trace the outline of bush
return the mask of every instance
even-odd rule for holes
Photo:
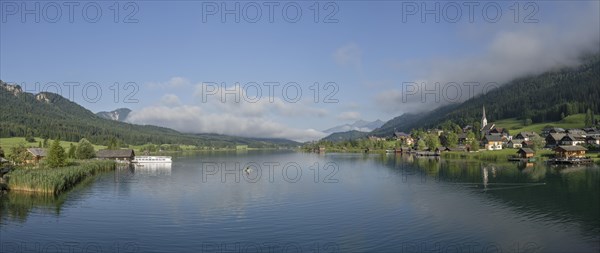
[[[13,146],[11,149],[11,153],[8,158],[12,161],[19,165],[25,164],[24,163],[28,160],[29,160],[33,159],[33,155],[29,152],[27,150],[22,144],[17,145],[19,146]]]
[[[81,139],[76,149],[75,154],[76,158],[81,159],[90,159],[95,157],[95,151],[93,146],[87,139],[83,138],[84,139]]]
[[[36,142],[35,138],[31,135],[27,135],[25,138],[25,139],[28,143],[32,143]]]

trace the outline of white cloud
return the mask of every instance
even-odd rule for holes
[[[181,77],[175,76],[164,82],[152,82],[146,83],[147,86],[153,88],[178,88],[185,87],[191,84],[191,83],[188,79]]]
[[[323,117],[328,113],[324,110],[312,107],[307,103],[300,101],[293,103],[287,102],[280,98],[263,96],[259,98],[250,96],[244,92],[243,86],[226,87],[227,92],[221,87],[204,84],[197,84],[192,94],[196,103],[184,105],[175,94],[167,94],[163,96],[157,105],[149,106],[132,112],[128,118],[129,122],[139,124],[150,124],[172,128],[179,131],[191,133],[214,133],[238,136],[266,138],[282,138],[300,141],[306,141],[319,139],[327,135],[319,131],[312,129],[301,129],[287,126],[273,120],[285,117],[302,117],[308,119],[312,117]],[[264,94],[268,94],[265,90]]]
[[[416,80],[404,80],[408,82],[425,83],[416,93],[411,95],[403,87],[401,81],[398,88],[383,91],[375,96],[376,103],[386,111],[417,112],[432,109],[439,106],[454,102],[461,102],[479,93],[485,91],[484,87],[492,87],[492,83],[501,85],[520,77],[539,74],[549,70],[571,66],[576,66],[579,62],[579,57],[585,53],[596,53],[600,51],[600,31],[596,28],[600,20],[600,2],[589,3],[591,8],[564,11],[558,19],[564,22],[554,24],[544,23],[525,25],[510,24],[498,25],[498,29],[485,31],[481,34],[491,38],[481,54],[457,58],[451,57],[422,60],[411,60],[409,64],[405,63],[400,64],[404,71],[413,64],[415,70],[410,74],[417,74]],[[454,89],[443,90],[453,82],[459,84],[461,88],[460,99],[455,101]],[[424,102],[422,95],[424,88],[435,89],[441,98],[436,102],[433,95],[426,96]],[[480,84],[471,93],[467,84],[465,83],[476,82]],[[434,88],[437,81],[441,84],[439,89]]]
[[[173,77],[167,82],[168,86],[175,87],[181,87],[190,84],[190,83],[187,79],[180,77]]]
[[[345,111],[347,112],[342,112],[341,114],[337,116],[337,119],[345,121],[355,121],[360,119],[360,113],[355,111]]]
[[[164,105],[165,106],[177,106],[181,105],[181,102],[178,96],[173,94],[165,94],[160,100],[160,104]]]
[[[358,45],[354,43],[350,43],[337,49],[333,54],[334,61],[341,66],[345,66],[349,65],[358,68],[360,68],[362,64],[362,51]]]
[[[265,118],[255,117],[240,117],[232,113],[226,113],[220,112],[214,113],[204,110],[199,106],[193,106],[185,105],[176,107],[158,106],[152,106],[144,108],[138,111],[134,111],[128,116],[128,121],[132,123],[159,125],[175,129],[183,132],[196,133],[216,133],[236,136],[270,138],[282,138],[300,141],[306,141],[320,139],[326,135],[322,132],[312,129],[302,129],[292,128]]]
[[[245,92],[244,87],[237,85],[225,88],[203,83],[196,85],[194,94],[195,100],[202,105],[214,107],[218,110],[228,112],[240,116],[253,116],[257,117],[266,116],[270,114],[279,116],[292,117],[312,116],[323,117],[327,115],[327,111],[323,109],[312,107],[309,102],[302,100],[295,103],[289,102],[277,97],[269,97],[267,88],[264,88],[260,97],[255,96],[256,94],[250,95]]]

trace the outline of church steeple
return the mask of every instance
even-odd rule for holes
[[[481,126],[482,130],[487,124],[487,121],[485,111],[485,106],[483,106],[483,112]]]

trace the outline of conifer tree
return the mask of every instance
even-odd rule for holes
[[[46,162],[49,167],[56,168],[61,167],[66,165],[66,157],[65,150],[60,145],[60,141],[61,140],[58,139],[54,140],[48,152],[48,154]]]

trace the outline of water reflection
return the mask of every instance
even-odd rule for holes
[[[115,170],[114,177],[114,181],[115,183],[122,182],[126,182],[132,178],[135,173],[135,168],[133,164],[118,164]]]
[[[26,222],[29,214],[30,213],[35,210],[37,212],[56,216],[60,215],[65,203],[69,198],[69,193],[81,191],[87,189],[96,180],[97,176],[95,176],[85,180],[69,191],[59,195],[41,193],[18,191],[12,191],[7,194],[0,195],[0,224],[3,224],[7,221],[16,221],[22,223]]]
[[[57,196],[50,194],[42,194],[26,192],[10,192],[12,193],[0,196],[0,224],[4,223],[5,220],[9,220],[21,222],[21,223],[26,221],[29,213],[34,209],[40,210],[39,212],[56,215],[60,215],[61,208],[66,199],[65,194]]]
[[[487,190],[487,186],[489,181],[488,174],[488,168],[486,167],[482,167],[482,174],[483,180],[484,190]]]
[[[381,161],[389,168],[404,175],[419,176],[421,182],[432,181],[465,189],[472,189],[485,193],[485,196],[517,209],[526,217],[562,223],[578,223],[585,227],[586,235],[597,240],[600,232],[600,220],[598,216],[600,212],[600,170],[597,165],[583,166],[548,166],[543,163],[494,163],[471,160],[435,159],[425,159],[403,156],[383,156]]]
[[[396,252],[407,243],[427,243],[426,249],[431,249],[440,242],[442,246],[439,251],[462,252],[477,252],[486,250],[451,250],[443,245],[483,244],[492,242],[507,251],[525,252],[523,244],[532,243],[544,251],[570,249],[577,252],[598,248],[600,177],[598,167],[548,167],[538,162],[532,165],[504,162],[483,162],[476,160],[416,157],[403,155],[347,154],[261,153],[248,151],[239,154],[222,152],[209,155],[177,157],[172,166],[126,166],[101,176],[92,186],[52,198],[23,197],[11,193],[0,200],[3,241],[67,239],[75,241],[95,240],[105,247],[125,238],[139,244],[140,252],[195,251],[205,242],[234,243],[240,240],[255,242],[297,242],[303,246],[330,241],[340,245],[341,252]],[[224,164],[228,168],[255,162],[299,163],[303,170],[302,180],[292,183],[285,181],[279,169],[273,182],[268,180],[268,172],[263,172],[264,179],[254,183],[243,179],[244,175],[228,176],[226,183],[218,173],[203,181],[202,163]],[[321,167],[330,162],[339,166],[338,183],[324,183],[320,180],[314,182],[315,162]],[[46,227],[49,216],[60,216],[57,223]]]
[[[134,169],[134,174],[146,175],[155,176],[170,176],[171,174],[172,163],[149,163],[139,164],[139,163],[133,165]]]

